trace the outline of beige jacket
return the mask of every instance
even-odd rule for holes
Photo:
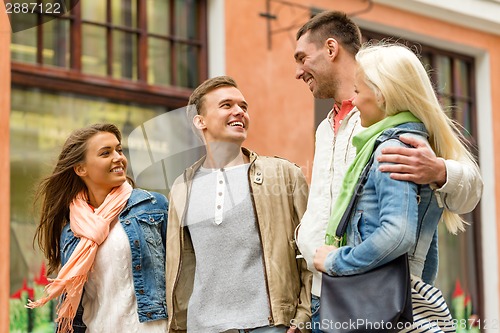
[[[306,208],[308,189],[306,181],[299,167],[283,159],[270,157],[262,157],[242,147],[242,152],[250,158],[250,166],[248,176],[256,218],[260,235],[266,275],[265,279],[268,291],[270,308],[269,325],[295,325],[303,329],[310,320],[311,315],[310,308],[312,275],[307,269],[305,260],[295,258],[299,252],[294,240],[294,232]],[[201,159],[188,169],[175,181],[170,194],[170,205],[167,230],[167,243],[166,280],[169,332],[186,332],[187,308],[193,287],[195,267],[195,256],[188,230],[182,226],[193,177],[205,159]]]

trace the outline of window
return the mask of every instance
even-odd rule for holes
[[[94,123],[112,122],[122,130],[124,153],[129,154],[129,134],[149,120],[172,110],[186,105],[193,88],[207,78],[206,0],[64,0],[75,5],[71,11],[59,17],[46,13],[30,13],[10,16],[11,24],[34,28],[17,30],[12,36],[11,48],[12,68],[12,84],[10,126],[11,203],[10,244],[10,331],[15,332],[52,332],[56,301],[50,305],[30,311],[24,307],[27,298],[39,298],[47,281],[41,252],[33,249],[33,238],[37,219],[32,210],[33,190],[42,178],[48,175],[66,138],[72,130]],[[145,173],[139,180],[152,184],[150,188],[165,194],[167,185],[153,183],[158,180]],[[186,160],[192,156],[183,156],[174,158]],[[129,172],[133,171],[129,157]]]
[[[469,142],[471,151],[477,157],[478,150],[477,139],[477,127],[474,79],[474,59],[468,56],[447,51],[421,44],[397,38],[398,42],[414,48],[419,51],[423,64],[427,67],[441,103],[448,115],[462,126],[462,133]],[[481,228],[479,210],[479,205],[473,212],[462,216],[469,224],[466,232],[455,235],[449,234],[444,225],[440,223],[439,230],[439,272],[436,284],[441,290],[448,301],[448,305],[453,308],[451,300],[459,282],[465,294],[471,298],[474,313],[480,315],[483,291],[479,282],[482,275],[480,243],[480,232]],[[364,41],[372,40],[376,41],[388,37],[371,31],[363,31]]]
[[[33,85],[59,89],[111,98],[119,97],[132,101],[166,105],[177,108],[187,101],[190,91],[207,77],[206,29],[206,1],[184,0],[107,0],[103,1],[79,1],[69,13],[51,20],[51,14],[37,12],[11,16],[12,25],[31,25],[36,27],[13,33],[12,40],[13,81],[20,84]],[[86,85],[101,86],[90,90]],[[49,21],[35,26],[35,22]]]

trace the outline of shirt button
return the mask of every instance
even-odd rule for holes
[[[135,268],[137,271],[141,270],[141,265],[136,265]]]
[[[143,295],[144,294],[144,290],[142,289],[140,289],[139,292],[139,294]]]
[[[223,181],[221,180],[220,179],[219,184],[223,184]]]
[[[145,315],[149,318],[152,318],[152,314],[149,312]]]
[[[129,225],[131,223],[130,220],[126,220],[125,223],[127,225]]]
[[[219,192],[218,195],[221,196],[222,196],[222,192]]]
[[[139,247],[140,243],[139,240],[135,240],[134,243],[135,246],[138,247]]]
[[[221,209],[221,205],[218,205],[217,208],[218,209],[220,210]]]
[[[257,172],[256,175],[259,176],[261,175],[261,172]]]
[[[262,178],[258,177],[257,176],[256,181],[260,181],[261,179]]]

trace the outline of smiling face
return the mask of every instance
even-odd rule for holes
[[[367,84],[365,75],[363,71],[359,67],[356,72],[355,83],[355,91],[356,95],[352,103],[353,105],[357,107],[360,112],[361,124],[364,127],[368,127],[372,125],[385,118],[385,114],[384,110],[379,106],[382,105],[382,97],[377,98],[377,96],[371,87]]]
[[[310,31],[298,38],[294,55],[296,63],[296,79],[304,81],[307,85],[315,98],[334,98],[338,85],[338,81],[335,77],[332,62],[331,50],[326,45],[320,46],[309,40]]]
[[[247,137],[247,133],[250,122],[250,118],[248,112],[248,105],[242,94],[237,88],[230,86],[223,86],[213,90],[204,95],[200,114],[194,117],[194,125],[203,132],[207,144],[214,142],[229,142],[234,143],[240,146]]]
[[[74,168],[77,175],[81,177],[87,187],[89,194],[96,193],[102,193],[107,194],[115,187],[120,186],[126,179],[127,160],[123,152],[121,144],[113,133],[105,132],[99,132],[90,138],[87,142],[87,148],[85,156],[85,161]]]

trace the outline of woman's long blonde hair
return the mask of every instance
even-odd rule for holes
[[[383,42],[379,45],[368,45],[363,47],[356,56],[359,67],[364,73],[366,81],[376,94],[381,96],[382,106],[387,116],[408,110],[421,120],[429,133],[429,142],[436,155],[446,159],[450,159],[476,167],[476,163],[473,157],[464,144],[457,125],[445,113],[439,102],[428,74],[416,54],[406,47],[398,44],[388,44]],[[464,222],[460,216],[445,209],[443,216],[446,226],[450,232],[454,233],[465,230]]]

